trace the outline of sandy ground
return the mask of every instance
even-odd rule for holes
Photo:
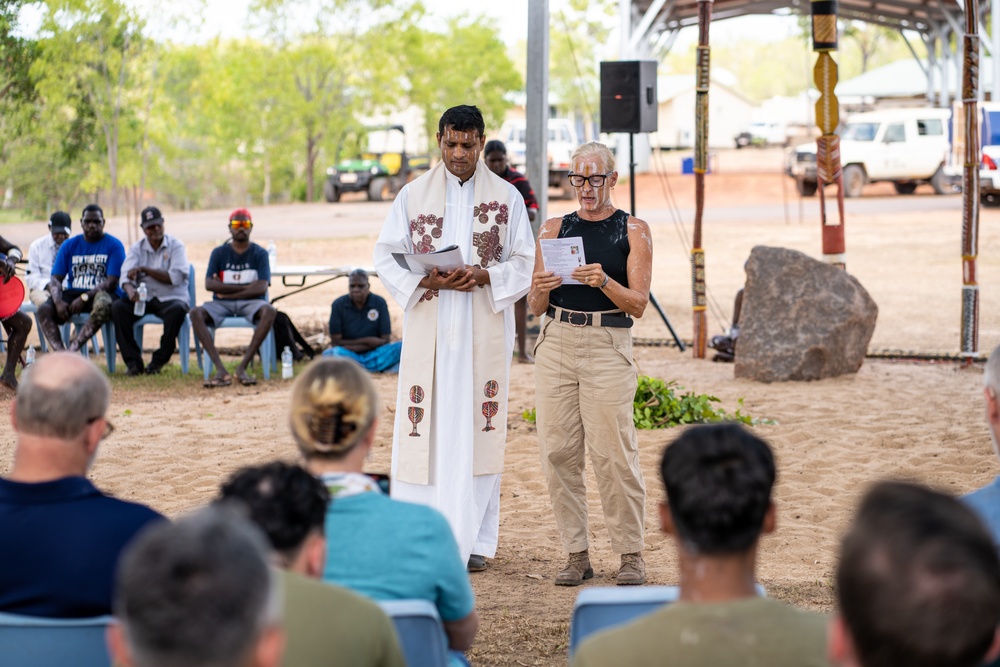
[[[809,383],[761,384],[733,378],[732,366],[697,360],[671,346],[638,346],[636,354],[642,373],[674,380],[689,389],[718,396],[730,411],[742,397],[745,412],[777,422],[755,429],[775,447],[779,465],[777,532],[763,541],[759,577],[771,595],[813,609],[830,610],[837,541],[861,493],[872,481],[888,476],[916,479],[959,494],[983,485],[998,473],[981,409],[982,365],[869,359],[857,375]],[[197,378],[165,384],[156,380],[116,378],[111,416],[118,430],[102,447],[91,475],[97,484],[115,495],[147,503],[173,517],[197,507],[211,498],[223,477],[240,466],[296,455],[287,432],[288,384],[276,379],[249,389],[203,390]],[[482,627],[471,655],[474,663],[492,665],[564,665],[566,660],[570,612],[578,590],[553,587],[552,578],[564,560],[540,471],[535,430],[519,414],[535,402],[532,366],[513,364],[507,460],[502,490],[500,549],[488,572],[472,575]],[[961,205],[958,196],[936,197],[925,186],[909,197],[894,196],[886,186],[871,186],[863,198],[847,201],[848,268],[870,292],[881,309],[871,350],[897,349],[935,355],[959,350]],[[797,200],[790,180],[780,175],[780,154],[772,151],[741,151],[718,156],[716,172],[709,178],[705,233],[708,284],[714,303],[709,320],[712,333],[721,332],[730,317],[732,296],[743,280],[742,264],[755,244],[791,247],[818,257],[821,251],[817,199]],[[389,205],[351,202],[254,208],[256,241],[277,240],[280,264],[371,265],[371,248]],[[693,181],[676,173],[681,155],[670,155],[665,174],[637,178],[637,210],[650,224],[656,245],[653,290],[680,336],[691,337],[689,251]],[[657,471],[659,455],[676,431],[644,431],[638,436],[647,488],[646,557],[650,584],[676,584],[674,546],[657,530],[656,506],[663,494]],[[1000,211],[983,210],[980,228],[980,350],[987,352],[1000,342]],[[167,231],[188,240],[190,256],[201,276],[211,248],[225,235],[226,211],[167,214]],[[329,302],[347,288],[342,279],[278,302],[303,329],[318,330],[328,315]],[[611,585],[618,562],[611,553],[598,498],[590,497],[594,586]],[[395,376],[376,379],[384,405],[371,469],[388,470]],[[670,334],[650,308],[635,330],[637,338],[663,340]],[[26,244],[45,229],[43,224],[4,226],[3,235]],[[14,438],[8,426],[0,430],[0,475],[10,469]],[[227,332],[226,344],[243,345],[247,332]],[[618,205],[628,207],[628,188],[623,184],[615,191]],[[113,217],[108,230],[127,238],[124,222]],[[552,201],[550,214],[571,210],[572,202]],[[394,330],[398,333],[402,312],[392,303]],[[272,297],[291,290],[275,284]],[[11,397],[2,395],[0,409],[6,409]],[[386,294],[376,279],[372,291]]]

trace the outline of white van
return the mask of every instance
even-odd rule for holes
[[[841,140],[840,148],[845,197],[859,197],[865,184],[880,181],[892,181],[898,194],[912,194],[921,183],[929,183],[937,195],[955,191],[944,169],[950,148],[949,139],[950,110],[937,108],[898,108],[852,115],[840,132]],[[788,172],[795,180],[799,193],[804,196],[812,196],[817,190],[815,142],[797,146],[789,159]]]

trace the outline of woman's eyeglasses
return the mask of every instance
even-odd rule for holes
[[[592,175],[588,177],[576,174],[571,174],[568,176],[571,186],[579,188],[583,186],[585,181],[589,182],[590,185],[595,188],[600,188],[605,184],[606,178],[614,172],[610,172],[607,174],[602,174]]]
[[[229,224],[232,229],[238,229],[242,228],[247,229],[251,229],[253,225],[250,220],[231,220]]]

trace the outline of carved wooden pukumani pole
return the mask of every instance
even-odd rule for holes
[[[979,290],[976,273],[978,249],[978,237],[980,194],[979,170],[980,166],[980,149],[978,119],[978,92],[980,36],[978,32],[979,6],[978,0],[966,0],[964,9],[965,31],[963,38],[963,71],[962,98],[964,114],[965,145],[963,171],[963,219],[961,248],[963,276],[961,327],[961,354],[971,358],[978,353]]]
[[[840,268],[846,268],[844,225],[844,208],[843,175],[840,158],[840,137],[835,133],[839,122],[839,102],[834,92],[838,79],[837,65],[829,52],[837,50],[838,35],[837,22],[837,0],[811,0],[813,48],[818,54],[814,72],[814,81],[820,94],[815,106],[816,123],[822,134],[817,138],[816,167],[821,213],[823,260]],[[827,218],[824,191],[826,184],[837,183],[838,216]]]
[[[698,16],[699,38],[697,49],[695,128],[694,170],[696,203],[691,258],[692,277],[694,333],[692,349],[694,358],[703,359],[706,355],[707,322],[706,311],[707,306],[704,251],[702,247],[702,223],[704,207],[705,178],[708,168],[708,97],[710,77],[710,60],[709,29],[712,11],[712,0],[698,0]]]

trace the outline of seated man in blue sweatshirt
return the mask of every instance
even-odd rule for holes
[[[353,359],[371,372],[398,372],[402,341],[391,342],[391,323],[385,298],[371,294],[368,275],[364,269],[356,268],[349,274],[349,294],[338,298],[332,304],[329,325],[329,331],[333,347],[324,351],[324,356],[341,356]]]

